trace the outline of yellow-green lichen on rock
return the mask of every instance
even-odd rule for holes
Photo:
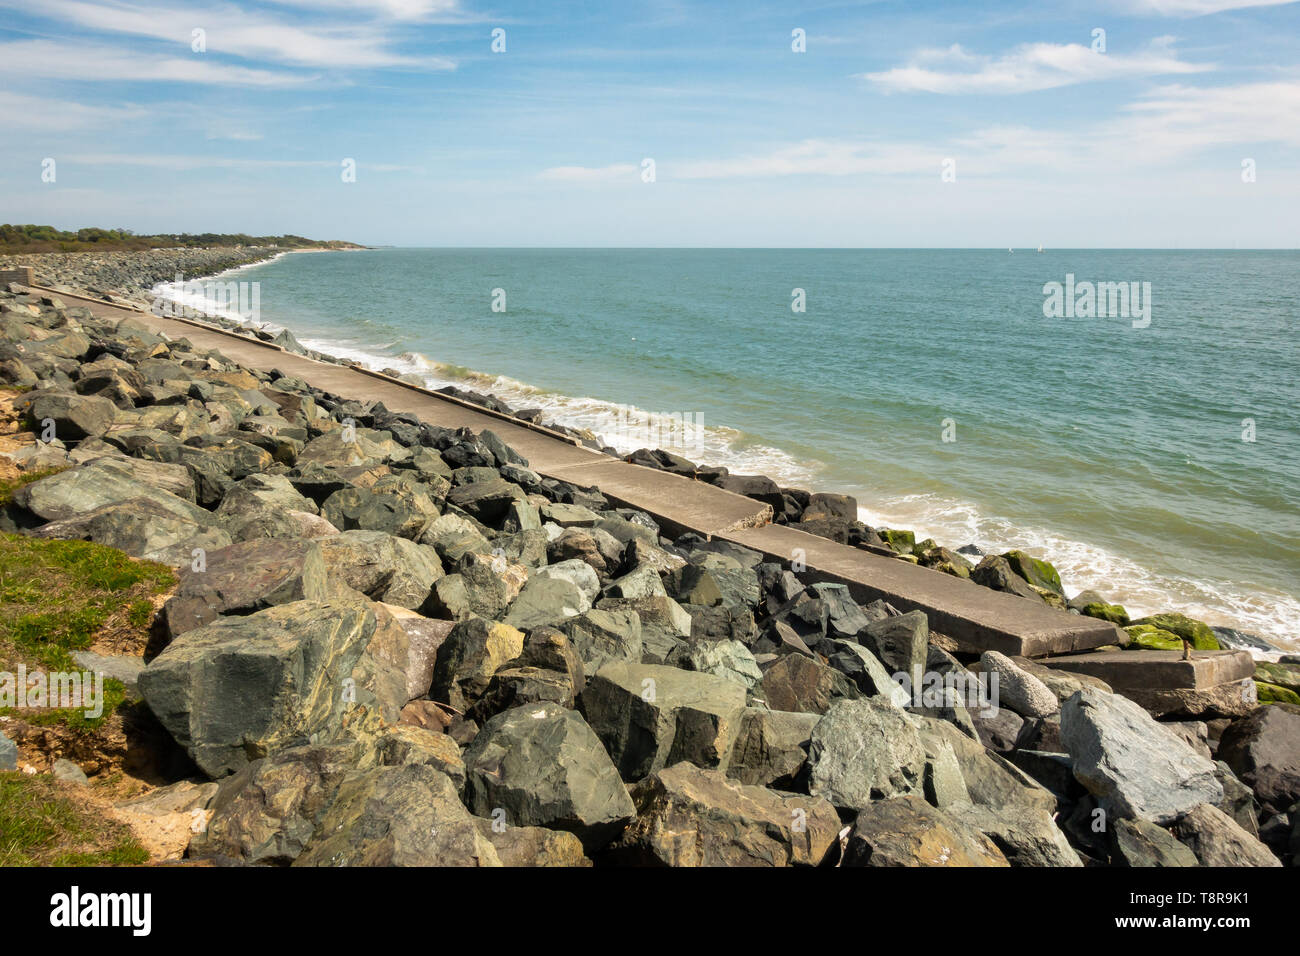
[[[1300,706],[1300,694],[1285,687],[1264,681],[1256,680],[1257,698],[1260,704],[1285,703]]]
[[[1049,562],[1031,556],[1020,550],[1011,550],[1002,555],[1018,575],[1035,587],[1053,592],[1064,598],[1064,593],[1059,573]]]
[[[1219,650],[1220,645],[1212,629],[1204,623],[1180,613],[1164,613],[1145,617],[1133,622],[1134,625],[1150,625],[1189,640],[1195,650]]]
[[[1108,621],[1122,627],[1130,623],[1130,618],[1125,608],[1120,605],[1101,602],[1092,602],[1085,605],[1079,612],[1083,615]]]
[[[1182,639],[1175,633],[1162,629],[1151,624],[1135,624],[1124,628],[1130,637],[1130,642],[1125,648],[1131,650],[1183,650]]]
[[[908,530],[879,529],[877,533],[891,549],[901,554],[913,554],[916,544],[914,531]]]

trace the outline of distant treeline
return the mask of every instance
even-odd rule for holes
[[[0,253],[140,250],[175,247],[276,246],[284,248],[320,247],[331,248],[363,248],[355,244],[338,240],[319,241],[293,235],[271,236],[252,236],[244,234],[176,234],[138,235],[127,229],[86,228],[73,231],[58,230],[48,225],[20,225],[2,224],[0,228]]]

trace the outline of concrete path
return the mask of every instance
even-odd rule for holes
[[[623,462],[585,448],[558,433],[368,371],[311,360],[263,342],[178,319],[164,318],[61,292],[33,287],[34,291],[88,305],[96,315],[116,319],[131,318],[173,338],[187,338],[198,347],[217,349],[234,362],[264,370],[276,369],[346,398],[380,400],[392,411],[413,413],[433,425],[491,430],[522,455],[538,473],[582,485],[594,485],[617,504],[646,511],[673,537],[687,531],[729,539],[786,564],[799,556],[813,579],[845,583],[859,602],[883,598],[902,610],[924,610],[933,629],[975,649],[991,649],[1028,657],[1083,650],[1117,642],[1122,637],[1115,625],[1049,608],[1026,599],[994,591],[942,573],[864,551],[772,523],[770,506],[702,482]]]

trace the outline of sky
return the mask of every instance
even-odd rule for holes
[[[155,232],[247,232],[407,246],[587,246],[1294,248],[1300,245],[1300,3],[1274,0],[1104,0],[1092,3],[904,2],[824,3],[514,0],[237,0],[203,4],[174,0],[0,0],[0,221]]]

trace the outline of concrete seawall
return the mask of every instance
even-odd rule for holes
[[[391,411],[412,413],[431,424],[452,428],[489,429],[525,457],[537,473],[581,485],[595,485],[614,502],[648,512],[673,537],[688,531],[734,541],[785,564],[798,557],[812,579],[846,584],[857,600],[883,598],[902,610],[924,610],[933,628],[972,649],[991,649],[1028,657],[1071,652],[1117,643],[1124,635],[1108,622],[1060,611],[1017,596],[991,590],[953,576],[844,545],[791,528],[771,524],[771,506],[702,482],[623,462],[587,448],[554,431],[370,371],[312,360],[263,342],[183,319],[166,318],[67,293],[33,287],[37,291],[84,303],[98,316],[111,319],[131,318],[172,338],[186,338],[199,347],[217,349],[234,361],[261,370],[275,369],[342,396],[382,401]]]

